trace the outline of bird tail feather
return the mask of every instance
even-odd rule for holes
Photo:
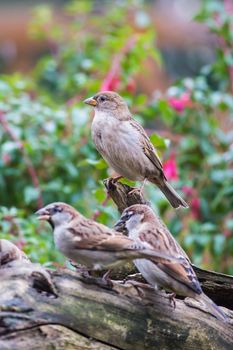
[[[175,190],[167,181],[165,181],[163,182],[158,184],[157,182],[156,184],[166,197],[170,203],[174,208],[184,207],[186,208],[190,207],[188,205]]]
[[[198,300],[202,302],[203,301],[205,305],[208,309],[208,312],[217,318],[219,321],[228,322],[230,321],[229,317],[211,300],[208,296],[203,293],[199,296]]]

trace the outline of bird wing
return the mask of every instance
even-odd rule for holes
[[[8,263],[9,262],[16,260],[19,260],[26,257],[26,255],[21,251],[13,244],[9,241],[2,239],[0,241],[0,266]]]
[[[72,227],[69,227],[68,230],[73,236],[73,240],[77,249],[84,249],[104,251],[111,251],[118,254],[119,259],[128,259],[130,260],[138,258],[148,258],[152,259],[158,263],[177,263],[179,259],[155,250],[147,243],[143,243],[132,239],[126,236],[119,232],[112,230],[105,226],[101,224],[97,223],[90,220],[82,220],[81,224],[78,222],[72,224]]]
[[[135,128],[140,134],[141,136],[140,140],[141,142],[141,146],[145,155],[147,156],[157,169],[161,171],[163,173],[163,167],[162,163],[156,150],[152,144],[150,140],[142,126],[137,122],[134,119],[131,123],[131,126]],[[164,175],[165,178],[165,175],[163,174]]]
[[[99,223],[86,219],[82,219],[82,221],[77,220],[76,223],[72,222],[67,229],[73,236],[73,240],[75,245],[78,249],[99,249],[100,246],[101,248],[101,243],[107,240],[114,235],[114,231],[103,225]]]
[[[179,282],[181,282],[196,292],[196,293],[201,294],[202,292],[200,285],[195,273],[190,264],[185,258],[182,263],[178,264],[160,264],[160,263],[157,265],[160,269]]]
[[[154,249],[170,255],[176,257],[183,257],[191,263],[189,258],[185,252],[178,243],[172,235],[167,227],[159,217],[154,216],[152,220],[149,224],[145,223],[141,228],[139,232],[139,239],[143,242],[148,242]]]
[[[194,271],[192,268],[189,258],[180,246],[173,237],[165,225],[158,219],[158,223],[153,224],[153,230],[145,227],[141,229],[141,232],[139,232],[139,239],[143,242],[148,242],[154,249],[158,251],[162,254],[167,254],[172,257],[180,259],[180,263],[170,263],[168,262],[156,264],[160,269],[178,281],[183,283],[193,290],[199,294],[201,293],[201,288]]]
[[[4,253],[6,254],[1,254],[0,259],[0,266],[3,265],[4,265],[13,260],[16,260],[14,259],[13,259],[12,254],[8,253]]]
[[[102,240],[96,245],[95,249],[109,251],[117,252],[117,255],[121,260],[122,258],[132,260],[132,259],[143,258],[152,259],[158,263],[172,263],[170,264],[177,263],[179,259],[160,252],[155,250],[147,244],[143,244],[142,242],[136,241],[125,236],[117,233]]]

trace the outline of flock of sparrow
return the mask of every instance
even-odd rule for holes
[[[208,311],[220,321],[229,322],[228,316],[209,298],[203,292],[189,258],[164,224],[147,205],[137,204],[125,209],[120,218],[113,229],[85,217],[67,203],[57,202],[46,206],[36,212],[38,219],[48,221],[53,229],[55,245],[62,254],[73,261],[85,266],[89,270],[108,270],[127,262],[131,260],[147,282],[156,289],[161,289],[181,296],[194,298],[207,307]],[[84,102],[94,107],[95,113],[92,125],[92,137],[97,149],[113,170],[120,175],[112,180],[117,181],[122,177],[135,181],[138,180],[143,182],[141,190],[147,180],[157,185],[174,208],[188,207],[187,203],[181,198],[168,182],[164,173],[162,164],[156,151],[142,126],[134,120],[124,99],[115,92],[100,92],[91,98],[87,98]],[[21,259],[27,259],[23,253]]]

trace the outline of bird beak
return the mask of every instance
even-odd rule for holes
[[[50,219],[50,215],[49,211],[44,208],[43,208],[39,210],[34,214],[38,216],[38,220],[45,220],[45,221]]]
[[[122,219],[119,219],[114,226],[114,228],[115,230],[120,232],[124,232],[126,228],[125,223],[126,225],[126,221]]]
[[[96,106],[97,105],[97,101],[92,97],[91,98],[85,99],[83,102],[87,104],[92,106]]]

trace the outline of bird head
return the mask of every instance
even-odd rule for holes
[[[48,205],[40,209],[35,213],[38,217],[39,220],[44,220],[49,222],[53,228],[57,226],[65,224],[70,222],[74,217],[78,215],[78,212],[71,206],[65,203],[61,202],[56,202],[54,203],[48,204]]]
[[[115,92],[111,91],[106,91],[104,92],[100,92],[95,95],[94,96],[83,101],[85,103],[94,107],[96,110],[104,112],[112,113],[121,111],[122,113],[117,113],[120,119],[123,117],[129,116],[129,112],[127,104],[121,96]]]
[[[148,221],[154,217],[154,213],[150,207],[146,205],[137,204],[129,207],[124,210],[118,222],[114,225],[115,230],[123,232],[126,231],[130,231],[134,229],[136,229],[143,223]]]
[[[4,239],[0,239],[0,267],[11,262],[19,260],[27,263],[31,261],[29,259],[24,252],[19,249],[16,245],[9,241]]]

